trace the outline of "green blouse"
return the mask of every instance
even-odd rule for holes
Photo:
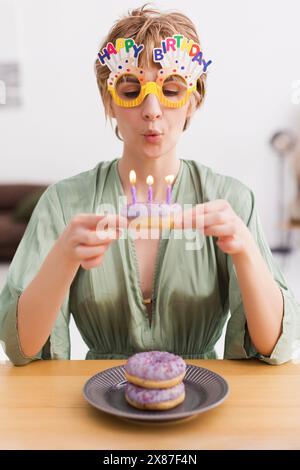
[[[138,351],[151,350],[164,350],[174,352],[186,358],[216,358],[214,347],[220,337],[229,313],[230,317],[226,327],[224,359],[236,359],[256,357],[270,364],[279,364],[291,360],[293,347],[300,339],[300,308],[274,261],[264,236],[256,208],[253,193],[243,184],[236,179],[218,174],[211,169],[192,160],[180,160],[181,164],[172,192],[172,202],[191,205],[217,199],[226,199],[251,231],[267,264],[280,288],[284,299],[284,313],[282,333],[270,357],[263,356],[256,351],[249,337],[243,305],[235,270],[230,256],[223,253],[217,246],[215,237],[202,237],[199,231],[191,231],[179,239],[177,231],[164,232],[160,239],[155,268],[152,298],[152,320],[150,324],[140,285],[134,239],[126,236],[112,243],[99,267],[89,270],[80,267],[65,298],[50,336],[41,351],[35,357],[25,357],[20,348],[17,327],[17,308],[19,296],[37,273],[47,254],[72,217],[79,213],[98,213],[100,204],[113,204],[117,209],[119,200],[124,194],[117,167],[118,159],[98,163],[95,168],[50,185],[36,206],[21,242],[10,265],[6,282],[0,296],[0,339],[10,360],[18,366],[36,359],[70,359],[69,319],[71,313],[79,330],[89,349],[86,359],[125,358]]]

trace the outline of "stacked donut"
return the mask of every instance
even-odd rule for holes
[[[145,203],[137,202],[137,203],[124,206],[121,211],[121,215],[128,218],[131,228],[144,229],[163,229],[167,228],[172,229],[174,228],[175,220],[182,212],[182,208],[180,204],[176,203],[172,204],[160,203]]]
[[[181,357],[168,352],[154,351],[150,351],[136,354],[130,357],[125,365],[125,375],[128,382],[125,389],[125,397],[128,403],[133,406],[140,409],[157,410],[164,410],[174,408],[185,400],[185,389],[183,381],[186,369],[186,363]]]

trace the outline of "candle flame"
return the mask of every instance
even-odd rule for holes
[[[131,184],[135,184],[136,182],[136,174],[134,170],[131,170],[129,174],[129,179]]]
[[[169,175],[165,177],[165,182],[166,180],[167,184],[171,185],[174,181],[174,175],[170,174],[172,175]]]
[[[153,177],[150,175],[149,175],[146,180],[147,185],[151,185],[149,186],[153,185],[154,181]]]

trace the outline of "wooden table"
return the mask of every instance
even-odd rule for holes
[[[159,424],[134,423],[105,414],[88,404],[83,397],[82,388],[89,377],[100,371],[123,363],[125,361],[56,361],[38,361],[22,367],[14,367],[8,362],[0,362],[0,449],[156,449],[300,449],[300,366],[292,363],[285,364],[281,366],[272,366],[255,361],[201,360],[188,361],[189,363],[208,368],[220,374],[228,381],[230,389],[229,397],[218,407],[188,420]]]

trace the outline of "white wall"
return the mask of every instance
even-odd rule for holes
[[[275,241],[276,230],[277,160],[267,142],[274,131],[283,127],[299,128],[300,106],[291,104],[292,82],[300,78],[299,34],[300,3],[296,0],[255,0],[249,1],[229,0],[205,0],[185,2],[169,0],[154,3],[160,8],[182,10],[193,19],[198,28],[206,56],[213,60],[208,83],[208,93],[205,105],[180,143],[178,156],[196,159],[220,171],[237,177],[254,189],[266,231],[270,242]],[[142,1],[128,1],[115,0],[108,5],[100,0],[11,0],[15,7],[18,37],[17,50],[22,66],[24,106],[17,110],[0,108],[0,181],[55,181],[92,167],[100,160],[108,160],[120,156],[121,146],[105,121],[93,71],[93,65],[98,45],[113,22],[130,7],[142,5]],[[9,33],[6,51],[15,44]]]

